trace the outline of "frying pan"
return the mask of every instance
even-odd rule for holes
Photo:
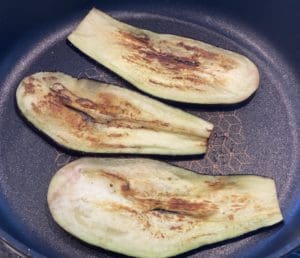
[[[28,125],[20,115],[15,103],[15,90],[21,79],[29,74],[40,71],[61,71],[79,77],[85,77],[116,84],[136,90],[135,88],[111,72],[80,53],[66,41],[66,37],[93,5],[118,19],[140,27],[159,32],[181,35],[197,39],[244,54],[254,61],[259,68],[261,78],[260,87],[256,94],[243,103],[232,106],[210,106],[169,103],[202,117],[214,123],[215,127],[209,143],[209,151],[205,156],[177,157],[155,157],[198,172],[216,175],[243,174],[256,174],[273,178],[277,184],[279,202],[284,216],[284,223],[250,233],[235,239],[197,249],[182,255],[196,257],[278,257],[287,253],[300,244],[300,164],[299,160],[300,97],[299,86],[300,54],[299,50],[300,42],[300,1],[156,1],[85,1],[81,0],[55,1],[10,1],[1,1],[0,16],[1,47],[0,52],[0,143],[0,237],[23,254],[34,257],[117,257],[121,256],[99,248],[93,247],[78,240],[66,233],[54,222],[49,213],[46,200],[47,187],[51,178],[58,169],[69,161],[82,155],[62,149]]]

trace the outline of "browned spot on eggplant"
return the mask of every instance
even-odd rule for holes
[[[178,42],[180,43],[177,43],[177,46],[183,47],[186,50],[191,51],[195,54],[202,57],[202,58],[214,60],[219,56],[218,54],[210,52],[199,47],[195,46],[191,46],[186,44],[182,42]]]
[[[182,47],[187,50],[190,51],[198,51],[199,49],[199,47],[193,46],[188,45],[182,42],[178,42],[177,45],[178,46]]]
[[[180,226],[172,226],[171,225],[170,230],[176,230],[174,231],[182,230],[182,226],[178,225]]]
[[[128,102],[128,101],[121,99],[117,96],[113,94],[109,93],[102,93],[97,96],[97,99],[93,102],[94,104],[91,103],[90,108],[102,114],[111,115],[109,116],[116,117],[118,116],[123,117],[134,117],[140,114],[141,112],[138,107],[135,106]]]
[[[65,86],[59,83],[54,83],[50,89],[58,96],[62,103],[76,110],[84,112],[87,110],[92,110],[100,114],[109,115],[113,117],[120,116],[134,116],[140,114],[140,110],[136,107],[129,103],[129,102],[118,99],[115,95],[107,93],[100,94],[97,99],[98,100],[92,101],[86,98],[81,98],[67,89]],[[103,123],[103,121],[96,119],[93,114],[88,114],[92,117],[98,122]]]
[[[90,171],[90,170],[83,174],[86,175],[84,176],[95,178],[101,177],[105,177],[112,181],[112,183],[128,183],[127,179],[119,175],[111,173],[107,171],[102,170],[98,170]]]
[[[213,204],[209,204],[204,202],[193,202],[187,201],[183,199],[177,198],[171,198],[168,202],[168,207],[170,210],[181,211],[191,212],[195,211],[199,211],[199,212],[207,210],[208,211],[217,209],[217,206]]]
[[[41,83],[41,80],[38,78],[33,77],[35,76],[29,76],[28,78],[27,76],[27,81],[28,81],[32,83],[36,82],[37,83]]]
[[[105,135],[100,136],[102,137],[96,136],[91,136],[93,133],[93,131],[91,135],[89,135],[85,134],[84,136],[80,136],[78,137],[83,137],[88,141],[89,141],[91,147],[100,148],[100,147],[115,148],[124,148],[127,147],[121,144],[111,144],[106,142],[108,141]]]
[[[64,107],[61,102],[56,96],[51,93],[46,94],[48,95],[43,96],[43,100],[39,101],[38,106],[42,108],[46,111],[49,110],[47,111],[51,114],[54,114],[63,115],[63,113],[55,113],[57,112],[61,112]],[[50,109],[47,109],[48,107]]]
[[[230,214],[227,216],[229,220],[234,220],[234,215],[232,214]]]
[[[120,38],[120,43],[130,49],[135,50],[139,50],[142,48],[149,47],[147,48],[151,47],[151,44],[150,39],[146,34],[138,32],[130,32],[122,30],[120,30],[118,31]]]
[[[54,76],[51,75],[51,76],[44,77],[46,76],[42,77],[42,80],[47,81],[53,81],[58,80],[58,78]]]
[[[237,64],[236,61],[231,58],[224,55],[205,50],[197,46],[192,46],[183,42],[152,39],[147,35],[143,33],[131,31],[131,32],[119,30],[120,44],[128,49],[128,54],[121,55],[123,59],[130,63],[136,64],[159,74],[170,77],[183,83],[172,83],[172,84],[161,82],[151,78],[147,81],[161,86],[171,88],[176,88],[181,90],[188,89],[203,90],[199,86],[204,85],[217,86],[215,85],[223,86],[225,83],[224,79],[220,78],[220,75],[216,76],[215,72],[211,72],[212,68],[216,71],[228,71],[234,69]],[[172,76],[175,72],[181,72],[185,75]],[[191,85],[186,85],[186,82],[191,82]],[[201,77],[201,73],[205,75]]]
[[[245,203],[250,199],[246,196],[242,196],[237,199],[239,201],[237,202],[244,203]]]
[[[49,76],[47,77],[48,79],[54,81],[52,80],[57,80],[58,78],[54,76]]]
[[[221,178],[222,179],[218,179],[214,181],[205,181],[206,184],[207,182],[208,187],[209,187],[214,190],[221,190],[225,188],[229,188],[235,185],[235,183],[233,182],[225,182],[225,180]]]
[[[113,134],[108,134],[108,137],[117,138],[126,136],[128,134],[115,133],[111,133]]]
[[[187,216],[184,214],[178,214],[177,217],[177,221],[184,221],[185,220]]]
[[[213,63],[214,62],[221,67],[226,71],[228,71],[234,69],[237,64],[236,61],[231,58],[227,57],[223,56],[225,55],[215,53],[208,51],[196,46],[191,46],[186,44],[182,42],[178,42],[177,45],[189,51],[192,51],[194,56],[196,57],[205,59],[209,61],[210,59]]]
[[[151,64],[144,63],[140,62],[140,58],[137,54],[134,54],[130,55],[122,55],[122,58],[130,63],[132,63],[146,68],[154,72],[157,72],[157,69],[156,68],[151,66]],[[162,74],[165,72],[161,71],[158,73]]]
[[[34,103],[31,103],[32,109],[36,114],[41,114],[42,112],[38,106]]]
[[[56,135],[56,137],[57,137],[63,142],[66,144],[69,142],[64,138],[59,135]]]
[[[51,92],[45,95],[43,100],[42,100],[37,103],[37,107],[42,110],[46,117],[48,115],[60,121],[65,124],[68,129],[77,137],[81,137],[84,131],[91,131],[92,127],[90,122],[85,119],[81,114],[74,110],[67,107],[64,102],[65,102],[66,98],[63,98]]]
[[[201,234],[201,237],[210,236],[216,235],[216,233],[204,233],[206,234]],[[191,241],[192,240],[200,238],[199,237],[199,235],[194,236],[190,237],[187,241]]]
[[[166,195],[156,199],[150,198],[143,198],[139,197],[140,193],[134,192],[136,191],[131,190],[129,195],[127,192],[127,196],[130,195],[134,198],[134,201],[138,203],[140,207],[144,207],[148,212],[154,210],[160,213],[169,213],[178,215],[183,214],[195,217],[199,217],[208,216],[212,214],[217,211],[218,207],[214,204],[209,204],[201,202],[194,202],[183,199],[179,197],[175,197],[171,194],[170,196]]]
[[[169,124],[170,123],[160,121],[158,120],[149,120],[149,121],[137,119],[130,119],[122,118],[118,119],[117,118],[106,122],[107,126],[115,127],[120,128],[140,129],[148,129],[156,131],[161,130],[159,131],[173,131],[170,129],[168,130]],[[177,131],[180,132],[180,130]]]
[[[208,81],[199,76],[198,77],[184,76],[175,76],[171,78],[180,80],[187,81],[194,83],[205,83]],[[197,89],[196,87],[194,86],[195,89]],[[198,89],[199,90],[199,87]]]
[[[203,140],[198,142],[200,143],[197,143],[198,146],[208,146],[208,141],[210,140],[206,139],[201,139]]]
[[[130,33],[123,31],[120,30],[119,32],[121,33],[123,37],[124,37],[128,40],[132,42],[133,44],[148,45],[150,40],[148,36],[144,33],[140,32],[136,33]]]
[[[161,82],[158,81],[153,79],[149,79],[148,81],[153,84],[159,85],[171,88],[175,88],[174,87],[179,89],[183,88],[182,87],[178,85],[171,85]],[[181,89],[183,90],[185,89]]]
[[[78,98],[74,101],[83,107],[86,108],[90,109],[94,109],[98,107],[97,106],[95,103],[88,99],[84,98]]]
[[[140,213],[136,210],[127,206],[116,203],[109,202],[102,202],[95,204],[102,208],[104,208],[110,211],[120,213],[118,212],[130,214],[130,216],[139,221],[143,226],[145,230],[151,228],[151,225],[148,220],[146,216]],[[152,231],[151,233],[153,233]]]
[[[72,102],[69,96],[65,95],[62,93],[61,92],[58,96],[61,102],[66,105],[70,104]]]
[[[198,217],[209,216],[217,211],[218,207],[213,203],[205,201],[198,202],[186,200],[182,198],[171,195],[163,195],[152,198],[147,197],[148,194],[139,190],[130,188],[130,183],[127,179],[115,174],[110,173],[106,171],[97,171],[93,172],[89,171],[90,172],[85,174],[88,176],[103,176],[109,179],[115,186],[119,185],[120,193],[126,198],[132,201],[136,204],[136,207],[140,207],[144,212],[153,214],[158,217],[160,217],[164,214],[175,214],[179,218],[184,219],[183,215],[188,215],[194,217]]]
[[[120,212],[120,211],[132,213],[135,215],[138,215],[138,213],[135,209],[131,208],[128,206],[122,205],[115,203],[111,203],[103,204],[105,203],[100,203],[99,206],[104,207],[109,210],[111,211]]]
[[[124,192],[129,192],[130,191],[130,187],[129,182],[126,181],[126,183],[121,185],[121,190]]]
[[[36,114],[41,113],[46,117],[53,119],[58,123],[67,128],[72,137],[85,140],[90,147],[95,148],[103,148],[103,147],[115,149],[120,148],[126,148],[126,145],[110,143],[113,138],[117,138],[128,137],[129,133],[110,133],[104,130],[99,129],[98,125],[102,125],[106,128],[112,127],[117,128],[145,129],[155,131],[162,131],[188,135],[192,137],[187,129],[174,128],[169,123],[152,118],[149,114],[149,118],[145,118],[145,114],[138,107],[126,100],[112,93],[107,93],[103,92],[91,97],[89,95],[79,96],[74,92],[68,89],[67,86],[59,82],[50,82],[49,89],[50,91],[42,96],[40,100],[32,105],[32,109]],[[138,145],[129,147],[139,149],[143,147]],[[201,144],[201,137],[195,136]]]
[[[54,91],[57,97],[58,96],[62,103],[65,104],[70,104],[72,102],[71,98],[68,93],[70,93],[69,92],[63,84],[59,83],[54,83],[50,88],[50,89],[53,93]]]
[[[184,56],[180,56],[162,51],[162,49],[158,49],[154,48],[153,44],[150,40],[148,36],[144,34],[138,34],[134,32],[129,33],[121,30],[119,32],[123,40],[121,44],[125,45],[129,48],[135,50],[140,54],[135,56],[137,58],[142,58],[143,61],[148,62],[153,62],[153,59],[157,61],[164,67],[171,70],[177,70],[194,68],[200,66],[200,61],[196,60],[191,57]]]
[[[99,135],[94,126],[95,123],[102,123],[108,126],[127,128],[131,127],[136,128],[144,128],[156,130],[158,126],[167,128],[169,124],[156,120],[148,121],[138,120],[134,118],[121,118],[113,118],[117,116],[120,110],[128,108],[134,111],[134,107],[128,102],[123,102],[121,107],[118,107],[111,103],[111,107],[106,106],[104,109],[98,109],[100,105],[84,100],[76,101],[80,98],[58,85],[55,92],[52,92],[47,95],[45,100],[40,105],[46,107],[47,105],[49,111],[62,121],[63,121],[76,137],[80,138],[84,138],[90,142],[90,146],[99,147],[124,148],[126,146],[119,144],[111,144],[108,142],[111,137],[123,137],[127,136],[123,134]],[[104,121],[106,120],[96,119],[93,117],[94,113],[89,116],[88,110],[90,110],[94,108],[96,112],[107,114],[112,116],[112,120]],[[127,112],[129,117],[133,114]],[[107,98],[104,102],[108,103]],[[84,108],[82,110],[78,107]],[[123,116],[126,114],[124,111]],[[137,145],[136,148],[140,148]]]
[[[177,70],[193,68],[197,67],[201,64],[196,60],[192,59],[188,57],[178,56],[168,53],[159,52],[151,50],[140,50],[139,52],[146,57],[148,62],[152,62],[153,60],[157,60],[162,66],[167,68],[171,70]]]
[[[80,98],[75,94],[68,90],[67,90],[65,86],[59,83],[54,83],[50,89],[60,102],[67,107],[72,109],[82,115],[84,121],[88,122],[104,124],[110,127],[137,129],[147,129],[157,131],[170,131],[180,133],[186,133],[186,131],[181,129],[171,128],[169,123],[158,120],[140,120],[141,111],[138,108],[127,101],[123,100],[112,94],[103,93],[98,96],[96,100],[92,101],[86,98]],[[94,137],[90,137],[90,142],[95,146],[99,146],[100,142]],[[119,137],[126,136],[121,134],[113,135],[112,133],[111,137]],[[100,114],[110,116],[106,118],[101,117]],[[56,100],[56,104],[59,105],[59,104]]]
[[[34,84],[31,82],[23,82],[24,88],[24,95],[29,94],[34,94],[35,92],[35,86],[36,88],[35,84]]]
[[[188,89],[191,89],[197,91],[202,91],[204,90],[195,86],[197,85],[184,85],[184,86],[177,84],[170,84],[170,83],[168,84],[163,82],[159,82],[159,81],[153,79],[149,79],[149,81],[150,83],[162,86],[169,88],[176,88],[180,90],[184,91]]]

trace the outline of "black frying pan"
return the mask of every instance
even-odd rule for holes
[[[205,106],[173,104],[196,114],[214,123],[215,127],[207,155],[203,157],[169,158],[160,158],[202,173],[217,174],[254,174],[272,177],[276,182],[281,208],[285,219],[283,223],[237,238],[192,251],[182,256],[209,257],[277,257],[285,254],[300,244],[300,165],[299,161],[300,95],[300,51],[300,1],[295,1],[194,1],[98,1],[10,1],[1,1],[0,8],[0,82],[0,199],[0,236],[21,252],[34,257],[46,256],[51,257],[115,257],[120,256],[86,244],[74,238],[62,230],[52,219],[47,208],[46,197],[48,184],[55,171],[70,160],[80,155],[60,148],[52,142],[43,137],[26,123],[17,110],[15,102],[15,91],[18,84],[23,77],[38,71],[60,71],[81,77],[87,77],[136,89],[108,70],[81,54],[66,41],[66,36],[93,5],[121,20],[137,26],[160,32],[177,34],[197,39],[244,54],[254,61],[259,67],[261,78],[260,88],[256,94],[246,102],[233,106]]]

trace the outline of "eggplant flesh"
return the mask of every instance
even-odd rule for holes
[[[80,23],[76,29],[68,36],[69,41],[80,50],[92,58],[116,73],[143,91],[161,98],[182,102],[209,104],[227,104],[240,102],[248,98],[259,86],[259,73],[255,64],[246,57],[237,53],[216,47],[206,43],[188,38],[169,34],[160,34],[147,30],[140,29],[116,20],[101,11],[94,8],[89,13]]]
[[[200,154],[206,151],[208,138],[213,127],[210,123],[190,114],[168,106],[150,98],[121,87],[84,79],[77,79],[62,73],[41,72],[28,76],[21,81],[16,93],[18,106],[22,113],[32,124],[59,144],[73,150],[95,153],[133,153],[181,155],[190,154]]]
[[[283,220],[277,199],[275,185],[272,179],[252,175],[236,176],[213,176],[201,175],[158,161],[147,159],[82,158],[68,164],[57,172],[52,179],[48,191],[48,203],[50,211],[55,221],[64,229],[76,237],[90,244],[127,255],[138,257],[166,257],[179,254],[201,246],[232,238],[262,227],[270,226]]]

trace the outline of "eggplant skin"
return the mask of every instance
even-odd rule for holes
[[[213,128],[212,124],[188,113],[168,106],[155,100],[124,88],[85,79],[77,79],[65,74],[57,72],[42,72],[28,76],[21,81],[16,92],[17,104],[22,113],[34,126],[47,135],[60,145],[73,150],[91,153],[126,153],[149,154],[176,155],[199,154],[206,152],[208,138]]]
[[[120,253],[137,257],[167,257],[179,254],[201,246],[232,238],[262,227],[270,226],[283,220],[277,199],[275,185],[272,179],[252,175],[236,176],[213,176],[201,175],[158,161],[147,159],[81,158],[63,167],[55,174],[50,183],[47,196],[50,212],[56,222],[64,229],[76,237],[90,244]]]
[[[216,47],[206,43],[188,38],[167,34],[160,34],[134,27],[116,20],[101,11],[93,8],[68,37],[69,41],[81,51],[119,75],[143,91],[161,98],[182,102],[206,104],[228,104],[240,102],[246,99],[256,91],[259,85],[259,73],[255,64],[246,57],[237,53]]]

